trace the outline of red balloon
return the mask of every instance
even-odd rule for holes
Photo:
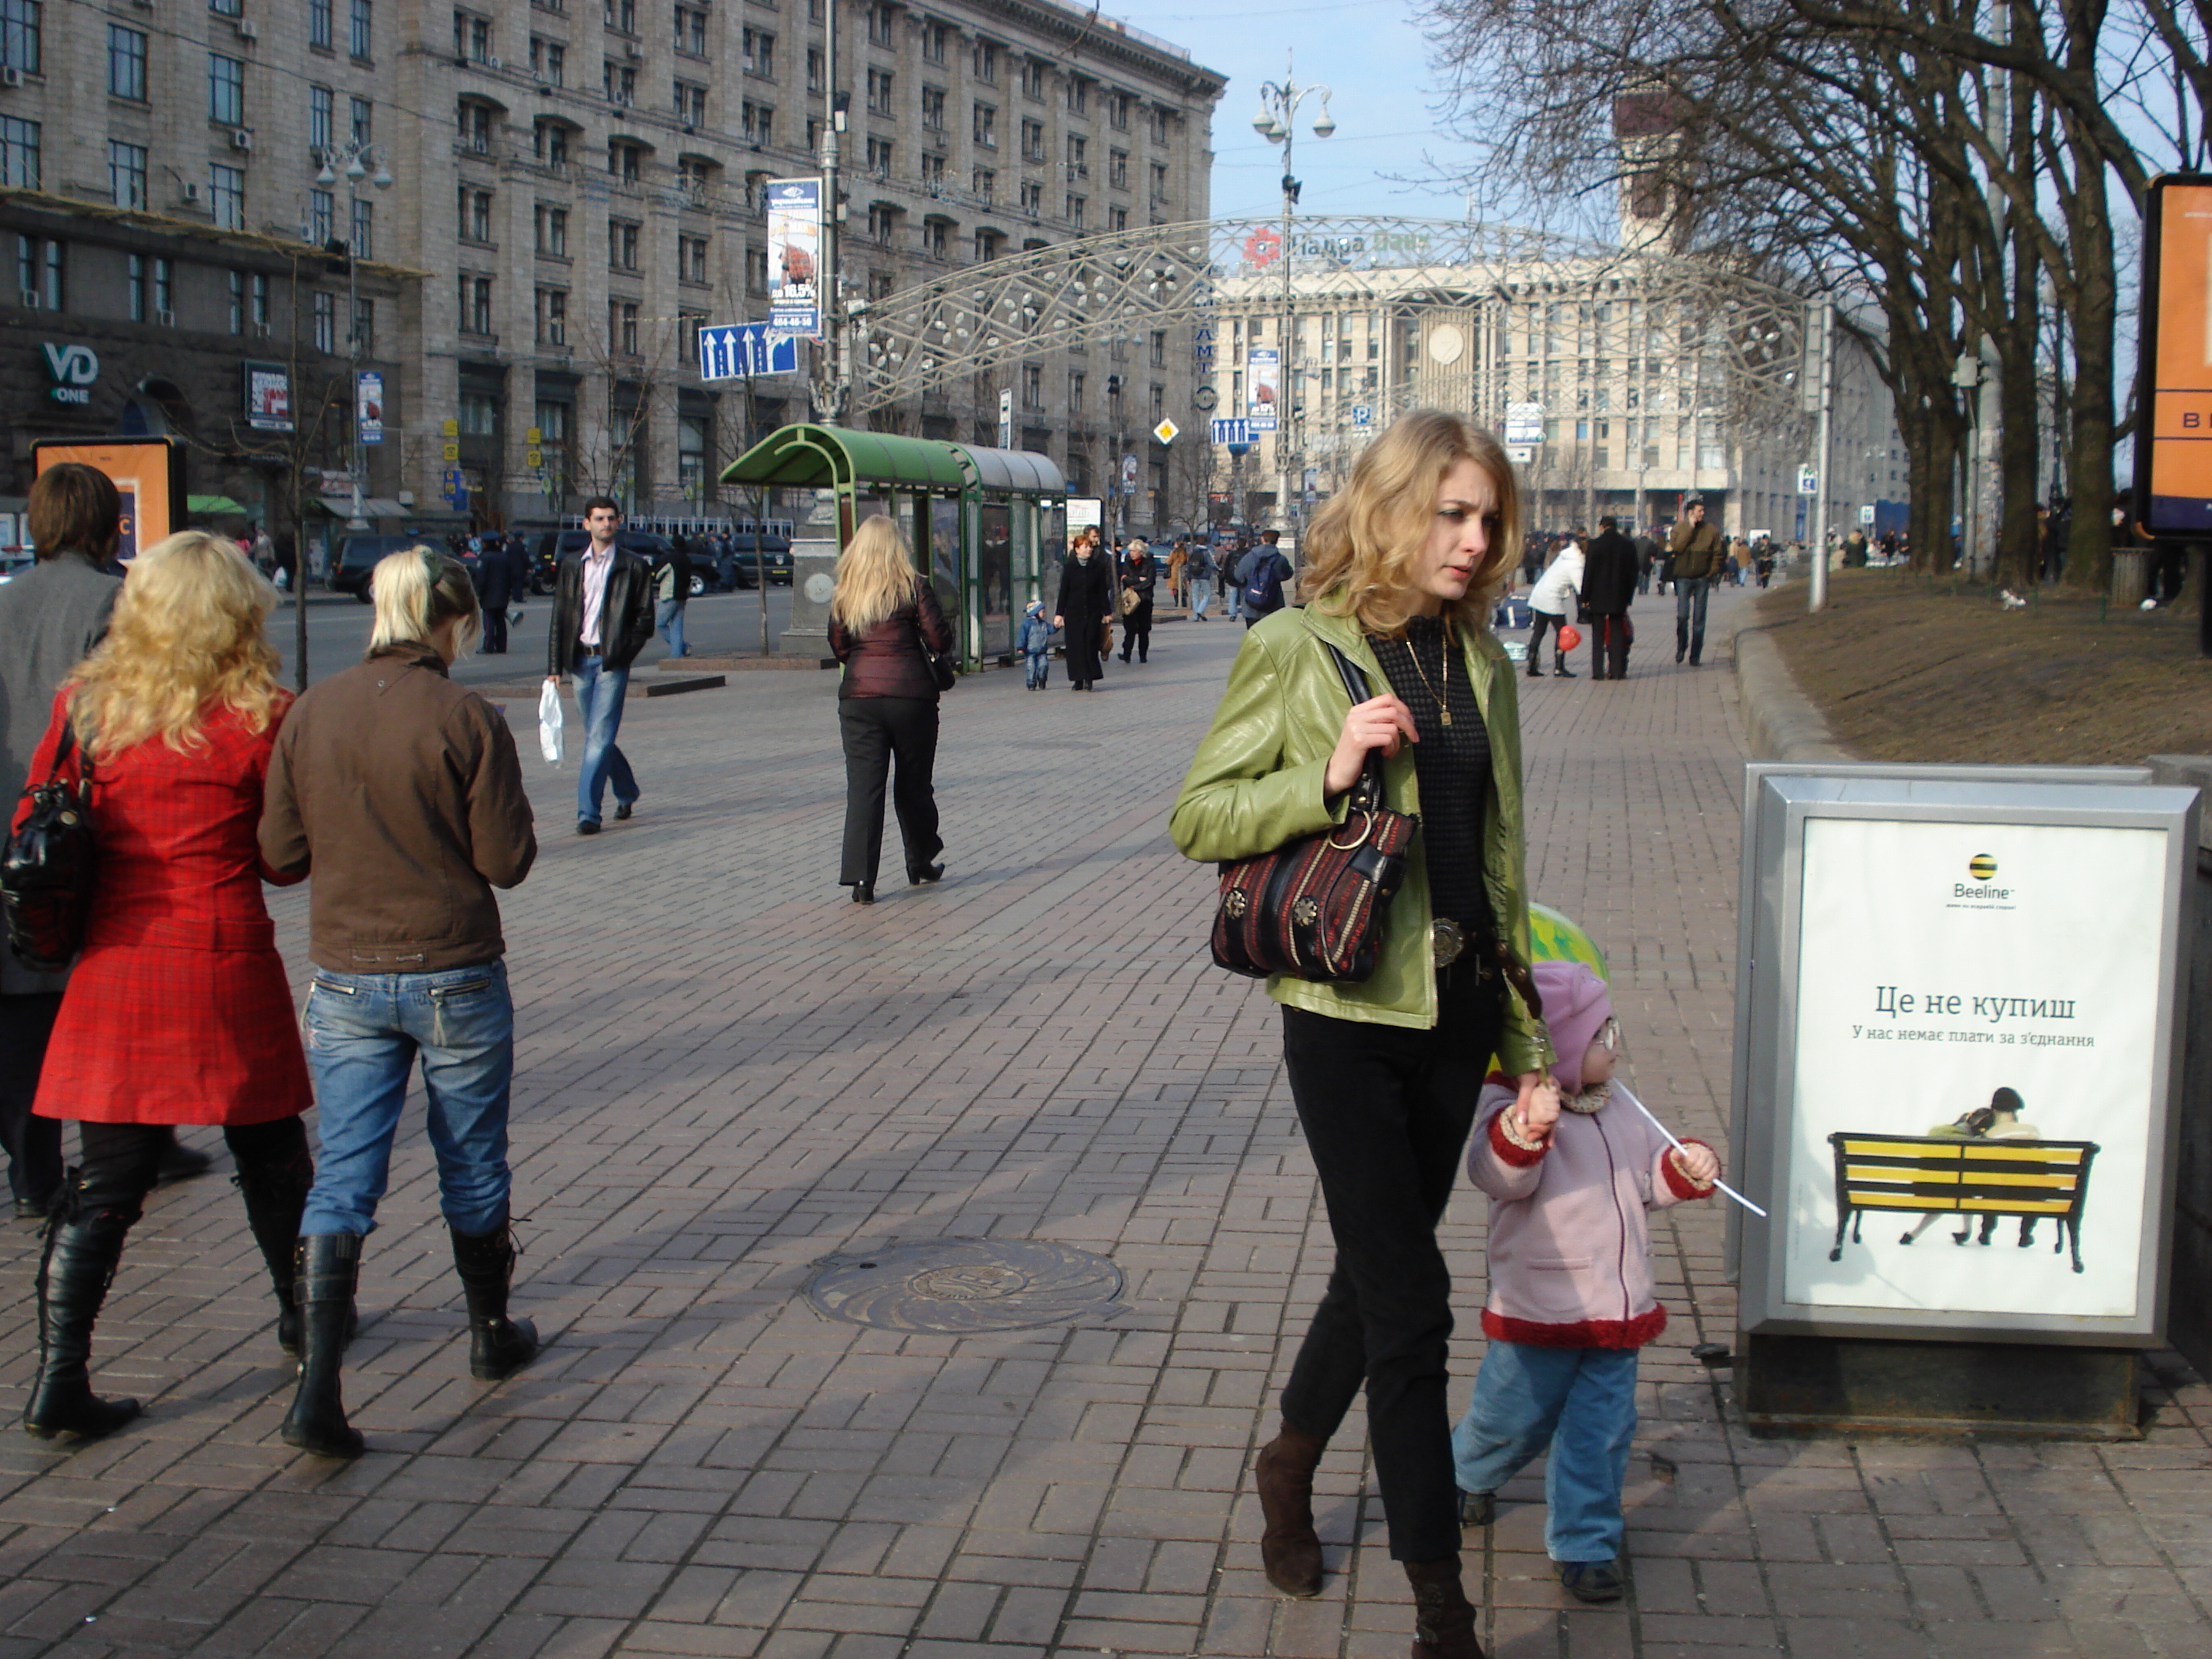
[[[1559,629],[1557,636],[1559,647],[1562,653],[1572,651],[1582,643],[1583,636],[1579,629],[1572,623],[1563,623]]]

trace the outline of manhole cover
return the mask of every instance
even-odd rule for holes
[[[856,1324],[893,1330],[958,1334],[1026,1328],[1119,1313],[1123,1275],[1110,1260],[1069,1247],[1040,1240],[935,1240],[888,1247],[882,1250],[826,1257],[817,1262],[805,1292],[811,1305],[830,1316]]]

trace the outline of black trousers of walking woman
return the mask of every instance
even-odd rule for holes
[[[114,1211],[135,1221],[157,1182],[161,1160],[174,1132],[169,1124],[80,1122],[82,1156],[79,1168],[80,1187],[73,1199],[79,1214]],[[302,1201],[313,1178],[313,1165],[302,1117],[294,1115],[252,1125],[226,1126],[222,1132],[246,1187],[292,1171]]]
[[[1286,1426],[1325,1439],[1334,1436],[1364,1383],[1369,1431],[1394,1559],[1423,1563],[1456,1554],[1461,1547],[1446,1395],[1452,1283],[1435,1234],[1453,1186],[1504,1017],[1496,980],[1482,984],[1472,967],[1440,970],[1438,1024],[1429,1030],[1350,1021],[1285,1008],[1285,1055],[1297,1113],[1319,1174],[1337,1255],[1328,1286],[1298,1352],[1281,1404]]]
[[[880,862],[887,779],[896,761],[889,792],[897,816],[908,872],[931,863],[942,848],[933,781],[939,721],[938,705],[927,698],[851,697],[839,702],[840,730],[847,763],[848,797],[840,880],[842,884],[875,884]]]

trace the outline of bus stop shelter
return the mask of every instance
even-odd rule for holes
[[[919,568],[927,574],[957,634],[957,655],[969,672],[1012,657],[1016,621],[1030,599],[1042,598],[1048,560],[1057,560],[1066,535],[1066,486],[1058,468],[1043,455],[810,423],[782,427],[729,465],[721,476],[723,483],[828,490],[836,500],[837,543],[843,546],[861,519],[879,511],[894,519],[911,541]]]

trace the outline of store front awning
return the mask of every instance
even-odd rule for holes
[[[249,516],[250,509],[233,498],[219,495],[194,495],[187,496],[187,510],[190,514],[202,516]]]
[[[720,473],[721,482],[779,487],[828,488],[848,493],[860,485],[933,492],[958,493],[969,481],[952,444],[944,441],[801,422],[779,429],[733,461]]]

